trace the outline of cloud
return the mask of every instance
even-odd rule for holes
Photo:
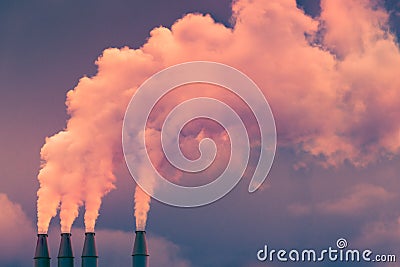
[[[106,49],[97,61],[98,73],[93,77],[84,77],[75,89],[68,93],[68,109],[74,120],[80,114],[90,117],[96,117],[103,124],[95,124],[88,134],[94,134],[104,123],[114,129],[119,129],[125,105],[138,86],[152,74],[168,66],[192,60],[210,60],[229,64],[244,72],[256,81],[271,105],[277,122],[278,140],[281,146],[287,146],[300,152],[305,152],[325,165],[337,165],[347,160],[356,165],[365,165],[383,157],[389,157],[398,153],[400,146],[400,125],[393,123],[400,114],[399,78],[396,71],[400,66],[400,53],[394,37],[387,29],[387,11],[371,2],[355,0],[349,1],[322,0],[322,12],[319,18],[312,18],[297,8],[295,0],[275,1],[254,1],[240,0],[233,3],[234,23],[232,29],[215,22],[209,15],[189,14],[175,22],[170,28],[160,27],[153,29],[147,42],[139,49],[117,48]],[[230,101],[225,90],[200,88],[196,90],[181,90],[178,98],[171,97],[160,105],[149,124],[153,130],[159,131],[161,119],[165,117],[177,99],[181,100],[204,93]],[[187,151],[198,150],[192,139],[202,130],[206,136],[215,134],[216,129],[200,129],[182,140],[182,145],[191,147]],[[119,105],[107,105],[107,116],[97,112],[97,105],[91,103],[110,103],[110,92],[116,92],[120,98],[112,97]],[[109,146],[118,147],[120,134],[110,135]],[[156,153],[155,162],[163,162],[161,153]],[[240,109],[240,105],[235,101],[233,106]],[[160,149],[152,145],[152,150]]]
[[[396,220],[390,219],[372,221],[363,226],[361,234],[355,242],[358,244],[366,246],[376,246],[378,245],[393,249],[394,248],[400,248],[400,245],[398,241],[400,238],[400,216]]]
[[[326,31],[324,37],[324,42],[328,48],[332,50],[336,54],[341,57],[345,57],[350,55],[354,55],[368,53],[367,49],[377,41],[386,39],[385,35],[388,25],[387,23],[389,14],[384,9],[380,8],[376,2],[372,1],[353,0],[351,1],[338,0],[338,1],[325,0],[320,2],[322,9],[321,18],[324,22],[324,27]]]
[[[321,203],[312,203],[308,204],[302,203],[295,203],[289,204],[287,209],[290,214],[297,216],[309,215],[310,213],[315,212],[320,214],[335,215],[344,215],[351,216],[363,214],[379,209],[380,206],[396,199],[396,194],[388,191],[388,190],[381,186],[365,183],[357,184],[349,188],[345,188],[346,192],[339,196],[331,199],[326,196],[316,199]],[[325,189],[319,188],[320,192]]]
[[[370,211],[388,201],[394,198],[395,194],[388,192],[384,187],[368,184],[360,184],[355,186],[348,191],[346,195],[333,201],[327,201],[316,206],[322,213],[335,214],[353,215],[356,213],[362,213],[366,211]]]
[[[179,246],[164,238],[153,236],[149,236],[149,250],[155,257],[151,261],[152,266],[167,266],[186,267],[190,267],[191,263],[187,260],[181,258],[181,250]]]
[[[33,256],[34,251],[33,248],[35,240],[35,233],[32,221],[30,221],[22,209],[20,205],[11,201],[6,194],[0,192],[0,205],[1,209],[0,216],[0,231],[1,235],[0,246],[0,259],[2,266],[14,266],[12,267],[21,266],[26,266],[27,262],[31,263]],[[20,256],[23,255],[32,255],[28,260]],[[32,246],[28,246],[25,244],[32,244]]]

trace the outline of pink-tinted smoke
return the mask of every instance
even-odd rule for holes
[[[189,14],[177,21],[170,29],[163,27],[153,29],[147,42],[139,49],[107,49],[97,61],[98,73],[93,77],[84,77],[74,89],[68,93],[67,100],[68,112],[71,117],[65,130],[47,139],[41,153],[43,164],[39,175],[40,187],[38,194],[38,226],[40,232],[46,232],[51,218],[56,215],[59,204],[63,231],[68,231],[77,215],[79,205],[86,205],[85,221],[87,229],[92,230],[100,207],[102,197],[113,188],[113,166],[121,157],[121,123],[127,103],[137,88],[144,80],[163,68],[178,63],[195,60],[207,60],[221,62],[237,68],[245,73],[257,83],[270,103],[276,119],[279,145],[303,152],[324,165],[337,165],[347,161],[357,166],[371,163],[383,156],[389,157],[400,152],[400,124],[396,123],[400,115],[400,52],[394,36],[388,30],[388,13],[373,1],[351,0],[321,0],[322,12],[320,18],[311,18],[296,6],[296,0],[259,1],[239,0],[232,5],[235,23],[231,29],[215,22],[209,15]],[[138,228],[144,228],[150,198],[137,188],[135,196],[135,214],[138,221]],[[162,156],[155,153],[156,162],[163,163]],[[155,136],[159,136],[159,127],[152,126],[151,131],[158,132]],[[194,143],[182,137],[182,145]],[[203,129],[204,135],[209,135],[211,130]],[[308,163],[304,158],[298,167]],[[168,109],[159,109],[159,113],[166,113]]]

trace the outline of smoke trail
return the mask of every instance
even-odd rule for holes
[[[51,217],[55,215],[57,208],[60,203],[61,232],[70,232],[72,223],[78,215],[78,209],[84,202],[86,207],[85,222],[87,231],[93,231],[102,197],[114,188],[113,184],[115,177],[112,172],[113,166],[113,157],[118,151],[110,145],[117,142],[114,137],[118,131],[109,128],[114,117],[123,112],[116,107],[105,109],[100,108],[94,103],[83,103],[82,84],[88,83],[87,78],[83,78],[75,91],[68,92],[67,101],[68,111],[71,116],[67,126],[66,130],[46,139],[46,143],[41,150],[41,157],[44,162],[39,174],[40,188],[38,192],[38,226],[40,232],[46,232]],[[103,94],[110,94],[106,90],[102,90]],[[115,99],[119,102],[123,104],[123,99]]]
[[[398,74],[400,67],[400,52],[395,37],[387,29],[388,14],[373,1],[346,0],[323,0],[321,17],[313,19],[297,8],[295,0],[272,1],[268,0],[253,1],[241,0],[233,2],[235,24],[231,29],[217,23],[208,15],[190,14],[177,21],[170,29],[160,27],[152,30],[148,41],[139,49],[107,49],[97,61],[98,72],[93,78],[83,77],[75,88],[68,93],[66,105],[70,116],[66,129],[47,139],[41,151],[43,163],[38,177],[40,184],[38,195],[38,232],[46,232],[51,218],[60,210],[63,230],[68,231],[77,215],[79,206],[86,204],[85,223],[88,229],[93,229],[98,213],[102,197],[114,188],[113,167],[121,158],[121,125],[126,105],[139,85],[153,74],[166,67],[179,63],[196,60],[209,60],[228,64],[244,72],[257,83],[271,105],[276,120],[279,144],[307,154],[313,160],[326,165],[338,165],[346,161],[356,165],[365,165],[385,157],[396,155],[400,152],[399,124],[394,123],[400,115],[400,80]],[[136,189],[135,203],[137,216],[148,211],[149,199]],[[190,144],[191,134],[181,139],[182,147]],[[153,126],[154,136],[159,136],[159,129]],[[164,110],[160,109],[157,118],[164,117]],[[309,163],[307,159],[298,166]],[[156,162],[162,156],[156,155]],[[139,227],[145,227],[142,220]]]
[[[67,111],[70,116],[66,129],[47,139],[41,150],[42,165],[38,177],[40,184],[37,203],[38,213],[38,231],[46,234],[51,218],[57,214],[57,209],[60,208],[61,232],[70,232],[72,224],[78,215],[79,207],[85,204],[85,223],[86,231],[94,232],[95,222],[98,216],[102,197],[115,187],[114,183],[116,178],[113,173],[116,162],[120,164],[122,155],[120,136],[122,125],[122,120],[127,103],[132,95],[137,82],[143,80],[149,70],[149,61],[146,55],[127,49],[123,50],[109,49],[100,57],[96,63],[99,67],[97,75],[92,78],[85,77],[81,79],[76,87],[67,93]],[[125,67],[127,59],[137,64]],[[117,69],[122,66],[127,71],[122,74]],[[123,80],[123,82],[116,83],[112,77]],[[127,79],[126,75],[131,76],[133,79]]]
[[[134,197],[135,203],[135,210],[134,214],[136,219],[136,230],[140,231],[144,231],[146,226],[147,216],[147,214],[150,208],[150,196],[145,193],[139,186],[136,186]]]

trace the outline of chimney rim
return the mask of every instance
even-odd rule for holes
[[[61,234],[61,236],[66,235],[72,236],[73,235],[69,232],[61,232],[60,236]]]
[[[38,232],[37,237],[43,236],[48,237],[48,234],[46,233],[39,233]]]

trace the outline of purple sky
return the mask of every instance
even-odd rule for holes
[[[169,27],[178,19],[189,12],[210,13],[216,21],[230,27],[231,1],[187,1],[183,0],[163,1],[84,1],[43,0],[35,1],[0,1],[0,125],[0,195],[5,194],[8,199],[0,198],[2,204],[12,208],[19,204],[23,210],[14,214],[26,229],[21,232],[29,236],[16,241],[10,252],[2,253],[5,243],[0,241],[0,266],[29,266],[32,262],[35,240],[37,176],[40,164],[40,151],[46,136],[51,136],[65,127],[67,116],[64,103],[67,91],[75,87],[82,76],[96,74],[95,61],[105,48],[128,46],[135,49],[145,43],[151,29],[161,25]],[[294,149],[285,147],[277,150],[276,158],[264,190],[249,195],[247,191],[248,181],[243,181],[227,196],[211,205],[192,209],[174,208],[152,200],[147,229],[154,248],[163,258],[154,255],[153,264],[167,262],[181,266],[224,266],[228,267],[275,266],[310,266],[310,264],[257,264],[256,252],[266,244],[276,248],[324,248],[334,245],[338,238],[345,237],[352,246],[359,248],[367,247],[377,252],[397,254],[400,261],[400,211],[399,154],[395,154],[391,159],[383,158],[362,168],[358,168],[347,162],[337,167],[325,168],[311,162],[305,168],[295,169],[295,165],[305,156]],[[101,266],[119,266],[119,262],[129,264],[133,235],[127,234],[134,228],[133,207],[133,193],[134,183],[125,166],[120,166],[117,172],[117,187],[104,198],[97,225]],[[390,11],[390,27],[400,36],[400,3],[387,0],[384,5]],[[81,251],[83,219],[82,212],[74,224],[73,236],[75,253],[78,262]],[[59,234],[59,218],[52,219],[50,234],[53,265],[55,261]],[[320,12],[318,1],[298,1],[308,14],[315,16]],[[0,216],[0,231],[8,231],[7,218]],[[326,263],[315,266],[338,266]],[[117,246],[118,252],[109,252]],[[115,259],[116,255],[126,258]]]

